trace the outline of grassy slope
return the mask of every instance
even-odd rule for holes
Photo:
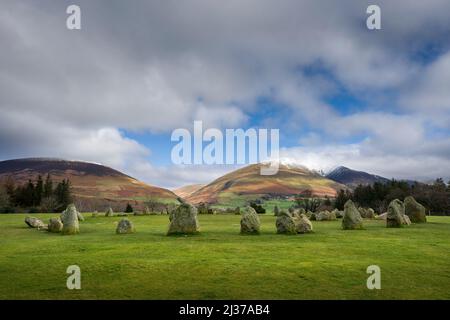
[[[185,198],[190,202],[195,203],[205,202],[219,206],[241,206],[249,200],[253,200],[261,197],[267,195],[291,196],[300,194],[306,191],[311,191],[315,195],[321,197],[327,195],[331,197],[335,196],[337,191],[346,187],[309,170],[301,167],[291,167],[284,165],[280,165],[277,175],[260,175],[261,164],[253,164],[229,173],[219,178]]]
[[[129,218],[135,222],[137,233],[132,235],[118,235],[114,233],[117,217],[88,218],[81,225],[81,234],[74,236],[50,234],[27,228],[23,222],[25,215],[0,215],[0,299],[18,298],[59,299],[138,299],[354,299],[417,299],[450,299],[450,217],[429,217],[430,223],[399,229],[386,229],[382,221],[367,221],[364,231],[341,231],[339,222],[314,222],[315,234],[288,236],[275,234],[274,216],[262,216],[262,236],[239,236],[239,216],[200,216],[202,234],[190,237],[168,237],[164,235],[168,221],[168,216],[146,216]],[[67,265],[78,264],[82,271],[82,290],[70,291],[65,288]],[[382,290],[366,290],[366,267],[373,264],[380,265],[382,273]],[[37,215],[46,219],[53,215]]]

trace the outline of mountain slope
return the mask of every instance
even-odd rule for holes
[[[234,171],[219,178],[188,196],[186,199],[193,203],[197,203],[204,202],[214,204],[221,204],[228,205],[262,197],[274,198],[275,197],[286,197],[310,193],[316,196],[327,196],[334,197],[339,189],[344,189],[347,187],[326,178],[305,168],[281,165],[277,174],[270,176],[260,175],[260,164],[254,164]]]
[[[205,186],[205,184],[191,184],[193,185],[188,185],[172,190],[175,194],[181,198],[185,198]]]
[[[16,184],[25,184],[29,179],[36,180],[39,174],[44,177],[49,174],[54,182],[58,182],[64,179],[69,179],[72,187],[72,192],[77,202],[83,205],[85,210],[103,209],[106,206],[112,205],[120,209],[127,201],[139,206],[145,200],[150,198],[162,202],[176,202],[176,195],[169,190],[145,184],[114,169],[101,165],[87,162],[40,158],[23,159],[9,160],[0,162],[0,181],[9,177],[13,179]]]
[[[331,171],[331,172],[326,175],[327,178],[332,180],[343,184],[349,187],[355,187],[361,184],[366,185],[372,184],[375,182],[380,182],[384,183],[389,181],[389,179],[376,175],[370,174],[366,172],[353,170],[343,166],[341,166]]]

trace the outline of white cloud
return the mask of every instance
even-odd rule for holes
[[[253,115],[264,116],[255,101],[261,96],[267,96],[286,107],[279,107],[289,115],[278,119],[258,119],[262,123],[270,123],[282,130],[281,135],[294,135],[299,124],[311,130],[305,137],[295,137],[308,146],[299,153],[310,164],[346,164],[394,176],[411,175],[430,177],[443,174],[450,162],[446,137],[428,137],[429,132],[450,127],[450,96],[446,86],[450,81],[450,58],[448,40],[450,3],[445,0],[421,2],[380,0],[382,11],[382,31],[369,33],[364,23],[368,1],[263,1],[259,0],[218,2],[197,0],[177,2],[143,1],[77,1],[82,9],[83,29],[78,32],[69,32],[64,24],[66,2],[44,1],[36,2],[6,2],[0,14],[0,70],[0,149],[2,158],[25,156],[59,156],[101,162],[130,172],[151,183],[166,185],[208,181],[223,169],[155,167],[149,163],[150,150],[124,135],[119,129],[168,133],[175,128],[191,126],[194,120],[203,120],[208,127],[239,127],[251,122]],[[327,102],[326,98],[341,92],[358,97],[367,104],[366,109],[342,114]],[[431,45],[438,46],[442,55],[429,65],[413,59]],[[318,74],[307,74],[305,67],[320,66]],[[393,105],[377,106],[378,98]]]

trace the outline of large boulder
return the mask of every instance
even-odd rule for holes
[[[106,217],[114,216],[114,212],[112,208],[110,207],[109,207],[105,214]]]
[[[49,220],[48,227],[48,231],[54,233],[59,233],[61,232],[63,228],[63,224],[60,218],[52,218]]]
[[[409,218],[411,222],[416,223],[423,223],[427,222],[426,216],[426,212],[425,207],[416,201],[412,196],[407,196],[404,200],[405,213]]]
[[[26,217],[25,220],[25,222],[29,227],[34,228],[41,229],[46,228],[46,226],[40,219],[33,217]]]
[[[390,203],[388,207],[387,217],[386,221],[386,225],[388,228],[393,227],[401,227],[406,223],[404,219],[405,211],[403,202],[397,199],[393,199]]]
[[[170,221],[169,226],[168,235],[177,234],[194,234],[199,232],[199,224],[197,216],[197,209],[193,206],[187,203],[183,203],[170,213],[169,218]]]
[[[301,214],[299,219],[296,219],[295,224],[296,222],[296,232],[301,234],[313,232],[313,227],[311,222],[307,217],[305,214]]]
[[[363,229],[363,220],[359,212],[352,201],[350,200],[349,200],[345,203],[344,208],[344,215],[342,221],[342,227],[344,230],[348,230]]]
[[[63,224],[63,227],[61,233],[64,235],[71,235],[79,233],[79,223],[77,211],[75,207],[76,206],[71,206],[70,204],[62,216],[61,220]]]
[[[129,220],[125,218],[121,220],[120,220],[117,226],[116,231],[117,234],[130,234],[135,232],[135,229],[133,223]]]
[[[277,217],[276,222],[277,233],[282,234],[295,234],[297,233],[296,224],[294,219],[290,213],[284,211],[280,211]]]
[[[240,224],[241,226],[241,234],[259,234],[260,228],[260,220],[258,215],[255,210],[251,207],[247,206],[242,211],[242,216]]]

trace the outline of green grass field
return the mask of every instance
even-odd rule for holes
[[[288,236],[275,234],[274,216],[262,216],[262,234],[258,236],[239,236],[239,215],[199,216],[202,233],[195,236],[166,237],[165,233],[168,223],[168,216],[129,217],[135,224],[138,233],[130,235],[115,235],[115,223],[121,219],[117,217],[89,217],[80,225],[81,233],[75,236],[63,236],[28,228],[24,222],[25,214],[0,215],[0,299],[450,299],[450,217],[429,217],[429,223],[397,229],[386,229],[382,221],[365,221],[366,229],[359,231],[342,231],[339,222],[314,222],[315,234]],[[81,268],[82,290],[67,290],[66,285],[66,267],[76,264]],[[381,269],[381,290],[367,290],[366,285],[366,267],[377,264]],[[46,220],[55,215],[35,215]]]

